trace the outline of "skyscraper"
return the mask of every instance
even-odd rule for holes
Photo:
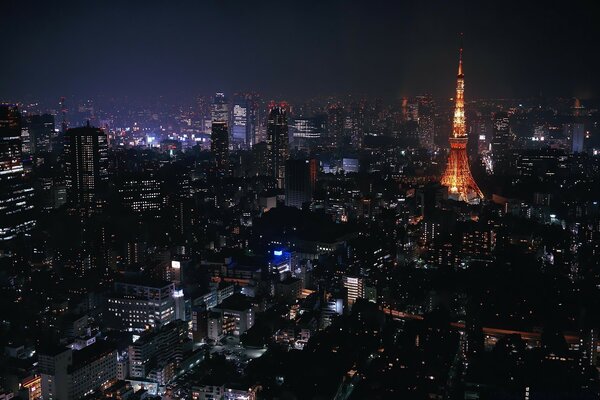
[[[220,171],[224,171],[227,167],[229,154],[229,126],[228,121],[229,117],[228,112],[228,106],[225,97],[223,93],[217,93],[213,102],[211,112],[212,125],[211,132],[211,149],[217,167]]]
[[[509,162],[508,153],[510,149],[512,140],[512,136],[510,131],[508,114],[504,112],[499,112],[494,115],[493,122],[493,133],[491,145],[492,158],[493,162],[493,170],[495,174],[502,174],[506,173],[509,167]]]
[[[25,181],[21,147],[21,116],[16,106],[0,105],[0,242],[11,240],[19,234],[29,231],[36,224],[32,214],[33,207],[32,203],[34,192],[32,187]]]
[[[311,201],[316,180],[317,168],[317,161],[314,159],[301,159],[297,160],[287,160],[285,171],[286,176],[285,181],[285,205],[302,209],[303,204]]]
[[[232,140],[234,148],[245,148],[249,145],[247,141],[247,129],[249,128],[248,117],[248,106],[245,97],[237,98],[233,105],[232,116]]]
[[[31,115],[26,118],[26,123],[30,137],[31,143],[31,153],[34,154],[50,152],[52,148],[52,140],[55,129],[55,123],[54,116],[49,114],[44,114],[42,115]]]
[[[575,99],[574,105],[572,108],[573,112],[572,121],[563,126],[564,135],[569,140],[571,153],[580,153],[584,151],[585,127],[581,117],[585,109],[582,107],[579,99]]]
[[[285,188],[285,163],[289,156],[289,143],[286,104],[284,103],[278,106],[272,103],[270,107],[267,130],[267,141],[269,160],[269,175],[275,179],[279,188]]]
[[[418,111],[418,122],[419,144],[420,146],[429,150],[434,150],[434,137],[435,133],[434,128],[434,106],[433,99],[429,95],[417,97]]]
[[[67,185],[69,193],[70,201],[76,207],[97,206],[101,200],[108,181],[107,166],[107,136],[101,129],[92,127],[88,125],[84,127],[69,129],[65,136],[65,148],[67,168]]]
[[[477,203],[483,198],[483,194],[476,183],[471,174],[467,152],[467,143],[468,139],[466,129],[464,103],[464,77],[462,67],[462,47],[460,53],[457,80],[456,99],[453,123],[453,133],[451,138],[449,139],[451,148],[446,169],[441,180],[441,184],[448,187],[449,197],[455,200],[471,203]]]
[[[327,144],[333,148],[338,148],[344,144],[344,131],[345,111],[342,105],[338,103],[334,103],[328,107],[327,114],[327,119],[328,135],[329,139]]]

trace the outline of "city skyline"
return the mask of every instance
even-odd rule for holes
[[[0,400],[192,400],[583,399],[600,399],[600,55],[593,50],[599,38],[590,3],[472,2],[339,1],[312,2],[164,1],[6,1],[0,14],[0,32],[5,38],[0,89]]]

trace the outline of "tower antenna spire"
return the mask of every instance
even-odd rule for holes
[[[464,34],[461,32],[459,35],[460,42],[459,43],[459,60],[458,75],[463,75],[462,69],[462,65],[463,61],[462,62],[463,54],[463,38]]]

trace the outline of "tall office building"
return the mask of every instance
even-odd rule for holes
[[[347,304],[351,307],[355,303],[358,298],[365,298],[366,296],[365,280],[361,277],[351,276],[343,276],[342,281],[343,287],[347,290],[346,296],[346,300]]]
[[[417,111],[418,119],[418,123],[419,145],[429,150],[434,150],[434,138],[435,134],[434,125],[434,103],[432,97],[427,95],[417,97],[418,113]]]
[[[483,194],[471,174],[467,150],[467,144],[468,140],[466,128],[464,101],[464,78],[462,60],[462,47],[460,51],[457,81],[456,95],[453,125],[453,133],[449,140],[451,147],[446,169],[441,179],[441,184],[447,187],[449,198],[470,203],[477,203],[483,198]]]
[[[163,195],[164,181],[153,174],[148,172],[144,173],[135,173],[127,174],[117,181],[116,185],[119,195],[119,200],[124,208],[135,213],[148,214],[158,217],[166,202],[166,198]]]
[[[82,398],[100,387],[105,387],[115,382],[117,378],[117,350],[104,341],[100,340],[77,351],[67,347],[58,347],[54,349],[42,349],[38,355],[38,367],[41,377],[41,384],[42,398],[50,400],[74,400]]]
[[[247,102],[247,125],[246,129],[247,137],[246,139],[247,147],[251,148],[257,143],[265,140],[259,140],[259,132],[261,127],[262,117],[262,110],[259,104],[259,99],[258,95],[254,94],[250,94],[246,96]]]
[[[580,153],[584,151],[585,128],[583,123],[575,121],[575,122],[568,123],[564,124],[563,128],[563,132],[568,141],[571,153]]]
[[[345,111],[343,106],[338,103],[330,105],[327,111],[327,123],[329,139],[327,144],[333,148],[337,148],[341,146],[344,142],[344,131]]]
[[[291,124],[292,132],[292,137],[295,139],[317,139],[321,138],[322,130],[322,126],[320,126],[318,118],[312,118],[300,117],[298,118],[294,118]]]
[[[289,143],[286,104],[284,103],[278,106],[272,103],[270,109],[267,130],[267,142],[269,161],[269,175],[275,179],[279,188],[285,188],[285,163],[289,156]]]
[[[232,144],[234,148],[245,148],[247,143],[246,142],[247,135],[246,133],[246,129],[248,125],[247,120],[248,117],[247,106],[244,98],[242,100],[234,102],[232,112]]]
[[[105,193],[108,181],[107,135],[100,129],[88,125],[84,127],[69,129],[65,136],[65,147],[67,170],[67,185],[71,203],[77,207],[83,207],[96,206],[100,204]]]
[[[255,143],[259,109],[258,105],[254,94],[244,94],[242,95],[237,95],[233,103],[231,119],[232,125],[232,144],[234,148],[250,149]]]
[[[510,130],[508,113],[500,112],[494,115],[493,120],[493,133],[491,145],[492,158],[493,162],[493,169],[495,174],[506,174],[509,168],[509,152],[512,142],[512,136]]]
[[[33,203],[34,189],[25,181],[22,157],[21,128],[21,116],[16,106],[0,105],[0,242],[11,240],[19,234],[28,232],[34,227],[35,223],[33,216]]]
[[[55,123],[54,116],[50,114],[44,114],[42,115],[31,115],[27,117],[25,123],[28,129],[31,143],[31,153],[34,154],[49,152],[52,150],[52,141],[55,131]]]
[[[303,204],[311,201],[316,181],[317,169],[317,161],[314,159],[302,159],[298,160],[287,160],[285,171],[286,175],[285,182],[285,205],[291,207],[302,208]]]
[[[211,112],[212,125],[211,132],[211,149],[217,168],[221,171],[226,170],[228,164],[229,150],[229,122],[228,105],[225,97],[223,93],[217,93],[213,102]]]

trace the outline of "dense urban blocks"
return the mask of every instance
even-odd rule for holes
[[[0,31],[6,39],[0,73],[0,177],[0,400],[188,399],[199,400],[322,399],[600,399],[600,273],[600,102],[598,98],[598,26],[590,5],[469,2],[461,6],[423,2],[323,2],[303,5],[224,2],[71,3],[65,0],[60,5],[9,1],[0,13]],[[464,26],[468,52],[454,76],[456,31]]]

